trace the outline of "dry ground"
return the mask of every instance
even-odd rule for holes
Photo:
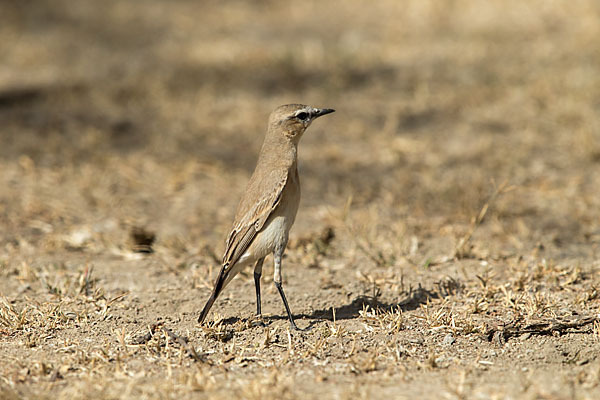
[[[562,1],[301,1],[10,1],[0,3],[0,398],[102,398],[327,398],[600,399],[600,274],[600,6],[596,0]],[[313,124],[300,149],[303,201],[284,264],[285,286],[299,325],[313,327],[307,332],[289,332],[282,305],[272,284],[270,260],[263,281],[267,328],[248,323],[255,309],[252,275],[239,276],[217,303],[206,327],[196,324],[198,312],[207,298],[238,198],[255,162],[269,110],[288,101],[335,108],[338,112]],[[139,244],[155,235],[151,254]]]

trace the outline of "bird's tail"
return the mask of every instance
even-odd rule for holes
[[[199,316],[198,321],[199,323],[203,323],[207,315],[215,301],[217,296],[213,293],[208,300]]]
[[[220,294],[225,286],[226,280],[228,273],[226,266],[223,266],[215,282],[215,285],[212,292],[201,313],[198,319],[198,323],[203,323],[210,310],[217,298]]]

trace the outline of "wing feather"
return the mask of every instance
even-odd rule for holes
[[[276,208],[280,202],[288,177],[288,173],[282,174],[274,171],[262,182],[255,182],[251,180],[248,192],[261,194],[268,193],[270,194],[258,199],[254,196],[250,196],[241,200],[238,210],[238,214],[234,223],[234,227],[228,237],[223,259],[223,266],[224,272],[231,266],[235,264],[246,251],[256,236],[257,233],[261,230],[271,214]],[[266,190],[270,186],[271,191]],[[245,206],[254,203],[249,207]]]

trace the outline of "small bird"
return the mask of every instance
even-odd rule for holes
[[[316,118],[334,112],[334,109],[321,109],[299,104],[289,104],[278,107],[270,114],[267,131],[259,156],[257,164],[238,206],[232,229],[226,240],[226,246],[220,271],[211,294],[199,317],[198,322],[202,323],[219,295],[232,279],[247,266],[254,264],[254,274],[257,308],[257,316],[261,317],[261,304],[260,283],[263,263],[266,256],[272,253],[274,257],[274,283],[283,301],[292,329],[299,330],[295,323],[282,287],[281,261],[288,241],[288,235],[296,216],[300,199],[300,185],[297,164],[297,150],[299,141],[305,131]]]

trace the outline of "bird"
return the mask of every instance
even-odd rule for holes
[[[200,314],[198,322],[203,323],[215,301],[234,277],[245,268],[254,264],[254,279],[256,295],[257,317],[262,317],[260,283],[264,258],[273,253],[274,265],[274,283],[281,297],[292,329],[300,331],[295,322],[282,286],[282,259],[288,240],[290,230],[295,220],[300,200],[300,184],[297,164],[298,145],[303,134],[315,119],[335,111],[328,108],[317,108],[300,104],[288,104],[277,107],[269,116],[267,130],[258,158],[257,164],[238,206],[231,231],[227,237],[221,267],[210,296]]]

